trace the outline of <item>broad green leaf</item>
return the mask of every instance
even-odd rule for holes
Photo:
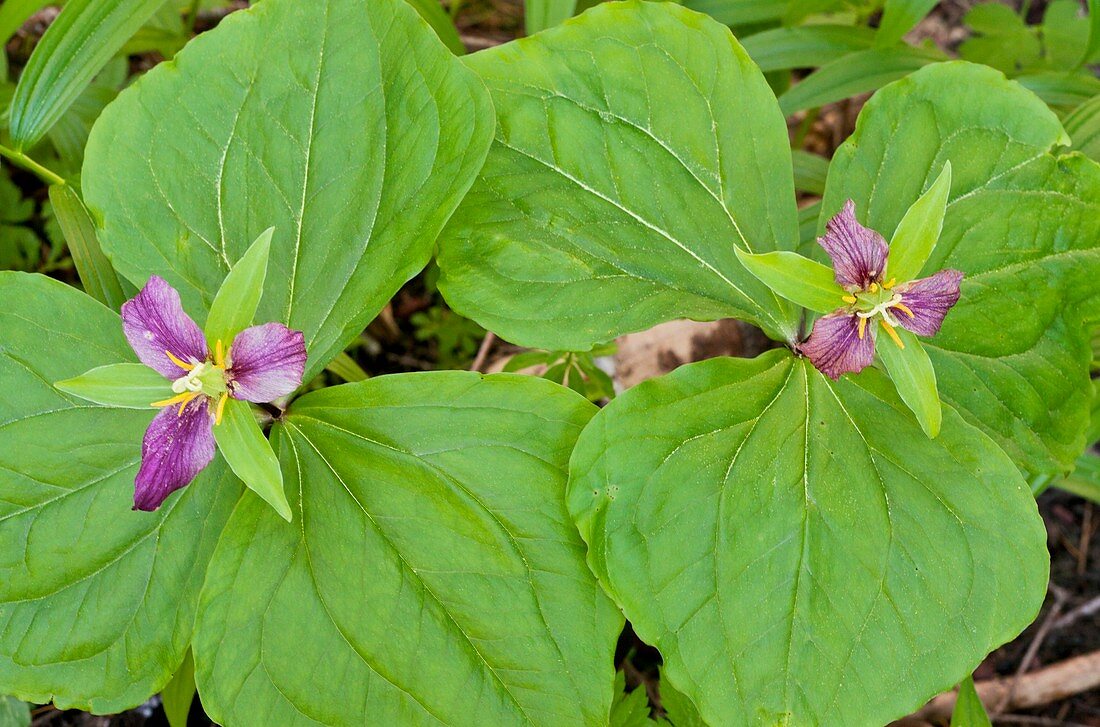
[[[927,436],[931,438],[938,437],[942,424],[942,407],[937,388],[936,375],[928,355],[917,336],[902,328],[894,330],[905,347],[901,349],[884,335],[878,335],[876,351],[900,397],[912,412]]]
[[[929,64],[944,60],[943,54],[936,50],[900,45],[896,47],[871,49],[853,52],[823,66],[797,84],[778,99],[783,114],[788,116],[798,111],[818,107],[860,94],[876,90]]]
[[[89,296],[117,311],[127,299],[113,267],[100,246],[95,226],[77,191],[70,184],[60,185],[51,185],[49,192],[52,209],[66,241],[82,285]]]
[[[185,656],[209,556],[242,489],[218,461],[154,513],[132,512],[134,485],[143,433],[154,413],[99,407],[58,391],[49,383],[79,375],[88,368],[134,360],[117,315],[74,288],[41,276],[0,272],[0,379],[5,383],[0,402],[0,691],[37,703],[54,702],[59,709],[79,708],[105,715],[136,706],[165,685]]]
[[[154,13],[164,0],[68,0],[63,10],[37,45],[20,77],[10,111],[9,128],[11,138],[16,150],[29,150],[46,134],[93,78],[139,27]]]
[[[440,238],[441,290],[453,308],[511,341],[532,348],[584,351],[597,343],[674,318],[712,319],[736,317],[756,322],[780,339],[793,340],[798,313],[739,265],[734,249],[761,252],[794,248],[797,234],[789,143],[785,126],[764,78],[724,26],[674,4],[632,1],[599,5],[559,28],[469,56],[467,62],[489,85],[498,116],[498,134],[480,176]]]
[[[1095,161],[1100,161],[1100,94],[1091,100],[1079,106],[1068,116],[1062,121],[1066,132],[1072,140],[1072,149],[1081,152]]]
[[[1072,108],[1088,101],[1100,94],[1100,80],[1090,74],[1061,72],[1042,72],[1023,75],[1016,78],[1017,82],[1038,96],[1048,105]]]
[[[212,344],[219,340],[228,345],[238,333],[251,325],[263,293],[268,266],[270,249],[274,228],[268,228],[252,244],[242,257],[232,267],[211,304],[204,331],[207,339]]]
[[[628,390],[599,412],[582,434],[570,463],[569,507],[589,547],[589,564],[644,641],[659,648],[664,659],[662,677],[692,700],[704,721],[713,725],[882,725],[909,713],[971,671],[990,650],[1014,637],[1034,618],[1044,598],[1048,568],[1045,530],[1027,485],[1009,458],[991,441],[947,408],[939,438],[926,438],[886,377],[873,368],[833,383],[787,351],[773,351],[755,360],[718,358],[692,364]]]
[[[1028,27],[1012,7],[1001,3],[977,3],[966,14],[963,21],[977,33],[963,41],[958,50],[960,58],[992,66],[1005,73],[1015,74],[1029,68],[1033,68],[1041,61],[1042,45],[1035,29]]]
[[[937,0],[885,0],[882,16],[874,42],[877,47],[887,47],[897,43],[921,20],[928,14],[937,3]]]
[[[921,274],[952,267],[965,273],[960,302],[950,311],[939,334],[924,343],[936,371],[942,400],[995,439],[1024,470],[1052,473],[1069,468],[1083,449],[1091,395],[1089,383],[1090,340],[1079,320],[1100,317],[1100,166],[1078,154],[1057,154],[1055,148],[1070,143],[1053,113],[1038,99],[989,68],[960,62],[931,66],[877,93],[863,109],[855,133],[833,156],[822,218],[827,219],[851,197],[862,222],[890,239],[907,210],[948,161],[952,164],[953,181],[939,242]]]
[[[50,0],[5,0],[0,6],[0,45],[5,46],[17,30],[36,12],[52,1]]]
[[[792,153],[795,189],[812,194],[820,195],[824,193],[830,161],[818,155],[795,149]]]
[[[288,522],[292,520],[292,512],[284,490],[282,473],[277,459],[252,412],[251,405],[247,402],[230,397],[225,400],[222,422],[213,428],[219,450],[237,477],[249,488],[275,509],[278,514]]]
[[[931,255],[940,236],[947,203],[951,189],[951,166],[949,160],[929,188],[912,204],[898,224],[890,243],[887,271],[890,277],[895,277],[900,281],[909,281],[916,278]]]
[[[37,270],[40,262],[41,241],[35,232],[28,227],[7,225],[0,224],[0,269],[7,269],[31,272]]]
[[[162,691],[161,696],[165,715],[170,727],[187,727],[188,717],[196,691],[194,675],[194,663],[192,653],[188,650],[183,663]]]
[[[1080,0],[1052,0],[1045,9],[1041,30],[1046,66],[1056,70],[1071,70],[1079,67],[1087,57],[1090,32],[1090,23],[1088,18],[1082,16]]]
[[[615,674],[615,698],[611,708],[610,718],[608,723],[609,727],[649,727],[655,724],[649,717],[649,705],[645,688],[640,686],[629,692],[626,691],[625,676],[621,670]]]
[[[775,292],[798,305],[818,313],[831,313],[845,304],[842,298],[849,294],[837,282],[832,268],[793,252],[783,251],[754,255],[737,250],[738,258],[747,269]]]
[[[688,697],[679,691],[666,680],[662,678],[659,687],[661,702],[673,727],[707,727],[700,716],[697,709]]]
[[[576,437],[595,409],[580,397],[540,379],[513,375],[483,377],[466,371],[380,377],[311,393],[294,402],[274,438],[295,511],[295,526],[287,526],[264,504],[249,496],[240,502],[208,572],[194,644],[197,679],[205,710],[220,724],[249,724],[261,713],[269,723],[289,727],[300,725],[606,725],[612,699],[613,651],[623,620],[584,565],[584,547],[564,507],[566,465]]]
[[[976,691],[972,676],[969,676],[959,684],[957,699],[950,722],[950,727],[992,727],[991,722]]]
[[[692,10],[709,15],[719,22],[729,26],[755,25],[755,24],[778,21],[787,14],[790,0],[683,0],[683,5]]]
[[[79,376],[54,383],[55,387],[61,391],[104,406],[117,407],[150,411],[152,403],[170,398],[174,395],[171,388],[171,382],[158,372],[140,363],[118,363],[101,366],[85,372]]]
[[[524,0],[525,28],[527,35],[531,35],[560,24],[574,15],[576,10],[577,0]]]
[[[837,25],[810,25],[770,29],[744,38],[743,47],[757,65],[765,72],[777,70],[818,67],[848,55],[853,52],[870,48],[875,36],[875,32],[865,27]]]
[[[23,701],[12,697],[2,696],[0,699],[0,726],[5,727],[30,727],[31,723],[31,714],[30,705]]]
[[[214,29],[195,38],[170,63],[162,63],[129,87],[104,111],[89,140],[83,177],[86,200],[101,228],[101,242],[121,274],[140,285],[152,274],[161,275],[180,291],[186,309],[196,314],[208,309],[227,272],[264,229],[275,227],[268,276],[280,285],[267,285],[256,319],[281,322],[305,334],[308,353],[307,381],[357,336],[400,286],[425,266],[437,234],[479,169],[491,139],[493,116],[485,89],[403,0],[265,0],[250,9],[231,14]]]
[[[460,38],[454,23],[448,13],[444,10],[440,0],[407,0],[434,30],[444,44],[456,55],[463,55],[467,52],[465,46]]]

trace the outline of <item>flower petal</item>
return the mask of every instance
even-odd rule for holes
[[[121,312],[124,332],[131,346],[143,363],[170,379],[177,379],[186,373],[165,354],[167,350],[183,361],[203,361],[207,355],[207,346],[201,330],[183,310],[178,292],[162,279],[154,274],[136,296],[122,305]]]
[[[817,369],[834,380],[844,373],[851,372],[858,372],[872,363],[874,356],[874,340],[870,324],[861,339],[859,335],[859,317],[853,314],[843,313],[833,313],[817,320],[810,336],[799,348],[802,354],[809,358]]]
[[[929,277],[913,281],[898,287],[897,291],[902,297],[901,302],[913,315],[897,309],[893,311],[895,317],[902,326],[918,335],[925,336],[933,336],[938,332],[946,314],[957,302],[960,296],[960,283],[964,274],[960,271],[946,268]]]
[[[208,410],[208,399],[204,396],[198,396],[186,405],[181,414],[177,406],[166,407],[159,412],[147,429],[142,443],[142,460],[135,482],[134,509],[149,511],[156,510],[171,493],[189,484],[202,469],[213,459],[215,448],[212,419]]]
[[[865,289],[873,282],[881,282],[886,264],[889,246],[880,234],[861,225],[855,217],[855,206],[853,200],[848,200],[841,211],[827,223],[825,236],[818,238],[818,243],[824,248],[832,260],[836,281],[843,287]]]
[[[269,323],[246,329],[236,336],[230,348],[230,365],[227,378],[231,395],[235,398],[258,403],[270,402],[294,391],[301,383],[307,356],[303,334],[278,323]]]

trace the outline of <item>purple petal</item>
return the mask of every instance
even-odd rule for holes
[[[859,338],[859,319],[855,314],[833,313],[818,319],[808,339],[799,347],[802,354],[808,357],[817,369],[834,380],[844,373],[851,372],[858,372],[872,363],[874,356],[874,340],[869,322],[863,337]]]
[[[159,276],[152,276],[141,291],[132,299],[123,304],[121,310],[124,333],[141,362],[170,379],[176,379],[187,373],[172,361],[164,352],[168,351],[183,361],[203,361],[207,355],[207,346],[201,330],[183,310],[178,292]]]
[[[946,314],[957,302],[960,296],[960,283],[964,274],[960,271],[946,268],[929,277],[913,281],[898,287],[897,291],[902,297],[901,303],[914,315],[910,316],[902,309],[895,308],[892,312],[900,324],[917,335],[932,336],[938,332]]]
[[[825,236],[818,238],[819,244],[824,248],[832,260],[836,281],[843,287],[865,289],[873,282],[881,282],[888,255],[888,246],[883,237],[873,230],[864,227],[856,220],[854,201],[848,200],[841,211],[827,223]]]
[[[269,323],[245,329],[236,336],[230,348],[230,366],[227,372],[231,396],[235,398],[257,403],[267,403],[289,394],[300,386],[307,357],[303,334],[278,323]]]
[[[189,484],[201,470],[207,466],[214,456],[215,448],[212,419],[208,411],[208,398],[199,396],[188,403],[180,415],[179,406],[169,406],[160,411],[148,427],[143,440],[141,465],[135,481],[135,510],[155,511],[171,493]]]

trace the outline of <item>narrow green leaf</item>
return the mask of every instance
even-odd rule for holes
[[[5,0],[0,6],[0,46],[6,45],[7,42],[20,27],[37,11],[48,4],[52,0]]]
[[[1100,94],[1091,100],[1079,106],[1068,116],[1063,121],[1063,127],[1072,140],[1072,148],[1083,153],[1095,161],[1100,161]]]
[[[253,414],[250,403],[230,397],[226,400],[222,422],[214,427],[215,438],[220,452],[238,478],[271,506],[289,523],[292,519],[292,513],[284,491],[282,475],[277,459]]]
[[[809,310],[821,313],[829,313],[843,306],[842,298],[848,294],[836,281],[834,271],[825,265],[793,252],[781,251],[759,254],[746,253],[737,248],[737,257],[747,270],[781,296]]]
[[[267,228],[253,243],[237,263],[233,266],[215,297],[210,309],[205,328],[206,338],[212,343],[220,340],[228,344],[236,334],[251,325],[263,293],[274,228]]]
[[[959,686],[957,699],[950,723],[950,727],[991,727],[991,722],[976,691],[972,676],[968,676]]]
[[[1087,452],[1078,458],[1075,469],[1071,475],[1053,482],[1053,486],[1100,504],[1100,457],[1092,452]]]
[[[126,299],[118,277],[112,265],[100,247],[95,226],[81,198],[71,185],[62,184],[50,186],[49,193],[52,208],[68,245],[75,266],[85,291],[92,297],[117,311]]]
[[[945,59],[942,53],[933,50],[900,46],[888,48],[875,48],[851,53],[823,66],[780,97],[779,104],[784,114],[788,116],[800,110],[822,106],[859,94],[875,90],[924,66]]]
[[[792,158],[795,188],[800,191],[818,195],[822,195],[825,188],[829,165],[829,160],[818,155],[795,149],[792,153]]]
[[[456,55],[464,55],[467,51],[450,16],[443,8],[439,0],[407,0],[433,29],[445,45]]]
[[[884,47],[891,46],[899,42],[936,4],[937,0],[886,0],[883,10],[883,14],[875,40],[875,47]]]
[[[689,9],[709,15],[725,25],[736,26],[772,22],[778,21],[786,15],[789,5],[789,0],[683,0],[683,5]]]
[[[1100,80],[1090,74],[1060,72],[1062,71],[1032,73],[1016,77],[1015,81],[1037,95],[1049,106],[1076,107],[1090,100],[1100,94]]]
[[[811,25],[807,26],[774,28],[744,38],[742,42],[744,48],[761,69],[765,72],[798,68],[811,68],[821,66],[854,52],[870,48],[875,37],[874,31],[864,27],[841,25]]]
[[[531,351],[518,354],[510,358],[505,364],[503,368],[503,372],[517,372],[530,367],[548,363],[552,360],[556,360],[552,352],[538,351]]]
[[[327,370],[343,379],[345,382],[353,382],[364,381],[370,377],[355,360],[345,352],[340,352],[326,367]]]
[[[69,0],[61,13],[49,28],[34,51],[19,80],[10,111],[10,136],[17,150],[30,149],[43,137],[99,71],[123,45],[154,13],[164,0],[131,0],[125,3],[114,0]]]
[[[799,235],[799,252],[806,256],[812,256],[815,249],[820,249],[816,242],[822,203],[818,201],[799,209],[798,213]]]
[[[942,416],[942,407],[937,388],[936,375],[928,355],[915,335],[901,327],[894,329],[904,345],[903,350],[886,336],[879,333],[875,352],[884,365],[901,398],[914,414],[921,427],[930,438],[936,438],[941,430]]]
[[[899,224],[891,240],[887,270],[889,275],[903,282],[916,278],[932,253],[941,233],[952,181],[951,162],[947,161],[935,181],[909,208]]]
[[[1090,25],[1089,39],[1085,52],[1081,61],[1081,65],[1086,63],[1095,62],[1100,56],[1100,0],[1088,0],[1088,9]]]
[[[161,697],[166,717],[170,727],[187,727],[187,720],[196,691],[193,655],[189,648],[183,662],[170,681],[161,692]]]
[[[54,386],[59,390],[102,405],[123,408],[151,410],[151,403],[173,397],[171,383],[162,375],[141,363],[119,363],[96,367],[77,377],[56,382]]]
[[[525,27],[527,35],[531,35],[564,22],[575,13],[577,0],[525,0]]]

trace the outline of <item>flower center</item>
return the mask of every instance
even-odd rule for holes
[[[212,401],[217,400],[215,411],[215,425],[220,424],[228,396],[228,389],[226,379],[226,365],[227,353],[221,340],[216,342],[214,359],[196,363],[189,363],[174,355],[169,351],[165,351],[167,357],[187,373],[172,382],[171,389],[177,395],[165,400],[154,402],[150,406],[161,407],[179,405],[178,415],[181,416],[189,403],[199,396],[204,396]]]
[[[868,321],[878,318],[883,329],[900,349],[904,349],[904,344],[895,329],[899,324],[895,316],[895,311],[900,311],[913,318],[913,313],[904,305],[902,295],[894,291],[895,279],[891,279],[888,283],[880,284],[874,281],[865,289],[844,296],[843,301],[849,305],[851,310],[859,319],[858,335],[860,339],[864,338]]]

